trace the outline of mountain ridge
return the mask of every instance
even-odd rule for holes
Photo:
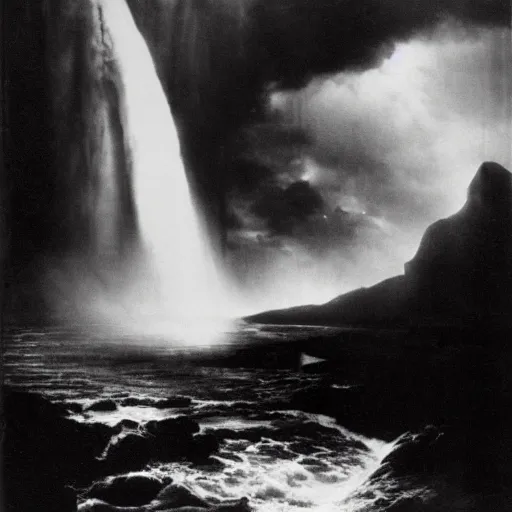
[[[434,326],[469,326],[489,324],[512,327],[512,321],[507,318],[512,310],[512,173],[496,162],[484,162],[479,168],[468,188],[467,200],[463,207],[452,216],[436,221],[426,229],[415,256],[404,265],[404,273],[387,279],[369,287],[360,288],[338,296],[321,305],[305,305],[286,309],[267,311],[244,318],[249,322],[282,324],[387,327]]]

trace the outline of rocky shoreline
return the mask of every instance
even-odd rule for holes
[[[6,426],[3,439],[3,470],[5,511],[83,512],[132,511],[219,511],[244,512],[249,510],[247,499],[212,504],[197,496],[184,486],[173,484],[172,478],[159,479],[136,471],[142,470],[150,461],[180,461],[204,465],[216,463],[208,457],[218,449],[218,439],[211,434],[200,434],[198,423],[184,416],[149,422],[143,426],[131,421],[124,421],[113,427],[100,424],[81,424],[69,418],[71,410],[53,403],[38,395],[5,388],[3,394],[3,414]],[[104,407],[99,401],[95,406]]]
[[[449,508],[466,512],[504,512],[512,499],[512,442],[507,435],[510,405],[510,383],[506,371],[512,361],[512,354],[502,345],[495,346],[450,344],[434,347],[428,344],[386,350],[384,337],[379,350],[366,351],[359,341],[345,342],[338,340],[337,357],[306,366],[303,371],[319,374],[314,384],[293,393],[288,403],[275,402],[270,408],[297,410],[336,418],[338,424],[354,432],[389,441],[396,439],[395,447],[370,478],[370,482],[394,481],[404,489],[411,487],[430,489],[430,499],[414,497],[376,504],[367,512],[440,512]],[[255,443],[270,435],[265,427],[256,427],[239,432],[221,428],[199,431],[198,417],[191,418],[186,415],[140,423],[126,419],[111,427],[98,423],[77,423],[69,415],[82,411],[108,411],[121,405],[170,406],[187,411],[189,397],[175,396],[151,400],[129,397],[112,400],[98,400],[85,406],[77,403],[55,404],[37,395],[6,388],[4,392],[4,479],[6,511],[93,512],[149,512],[155,510],[190,512],[252,510],[248,499],[220,502],[206,501],[185,486],[143,471],[150,462],[176,461],[222,471],[222,463],[213,456],[226,439],[244,439]],[[262,365],[266,356],[270,367],[289,366],[301,351],[320,346],[320,339],[254,347],[238,350],[215,364],[240,368]],[[302,424],[300,435],[313,440],[322,434],[322,426]],[[272,416],[271,409],[261,412],[262,419]]]
[[[512,379],[508,373],[512,363],[512,352],[507,346],[508,332],[473,333],[473,337],[465,338],[458,331],[451,337],[447,331],[440,337],[431,332],[397,332],[390,330],[365,333],[358,330],[345,336],[317,337],[297,342],[293,350],[282,343],[238,351],[223,361],[224,365],[252,367],[266,358],[276,367],[289,365],[301,351],[330,359],[306,365],[302,371],[320,374],[324,377],[314,385],[293,393],[288,407],[335,418],[338,424],[354,432],[388,441],[397,440],[395,448],[372,478],[377,479],[385,475],[399,481],[414,481],[416,486],[432,489],[431,498],[425,501],[417,498],[375,508],[370,511],[425,512],[440,512],[448,509],[469,512],[490,512],[507,511],[512,500],[512,439],[508,434],[512,407]]]

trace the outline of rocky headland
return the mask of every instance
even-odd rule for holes
[[[512,327],[510,312],[512,308],[512,174],[496,162],[484,162],[478,170],[468,189],[467,200],[463,208],[452,216],[435,222],[426,230],[415,257],[405,264],[404,274],[390,278],[371,287],[363,288],[341,295],[322,305],[308,305],[287,309],[268,311],[249,317],[247,321],[268,324],[330,325],[375,328],[401,328],[464,331],[465,335],[484,329],[500,330]]]

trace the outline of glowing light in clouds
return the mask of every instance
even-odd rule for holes
[[[133,156],[133,189],[140,232],[144,246],[146,258],[140,264],[150,266],[144,277],[139,277],[133,300],[139,301],[138,310],[144,313],[159,315],[160,321],[151,320],[151,329],[162,330],[181,324],[180,333],[190,334],[192,318],[203,325],[209,319],[217,319],[225,316],[227,312],[224,292],[212,252],[195,211],[182,161],[179,140],[170,109],[145,41],[139,32],[124,0],[100,0],[98,4],[102,10],[105,24],[112,40],[113,52],[119,67],[125,95],[125,113]]]

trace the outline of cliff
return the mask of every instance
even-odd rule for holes
[[[463,327],[488,325],[510,327],[509,313],[512,308],[512,174],[497,163],[485,162],[479,168],[468,189],[467,201],[461,210],[454,215],[436,222],[427,229],[414,258],[405,265],[404,275],[396,276],[368,288],[363,288],[341,295],[322,305],[312,305],[261,313],[245,319],[252,322],[309,325],[345,325],[393,327],[414,325]]]

